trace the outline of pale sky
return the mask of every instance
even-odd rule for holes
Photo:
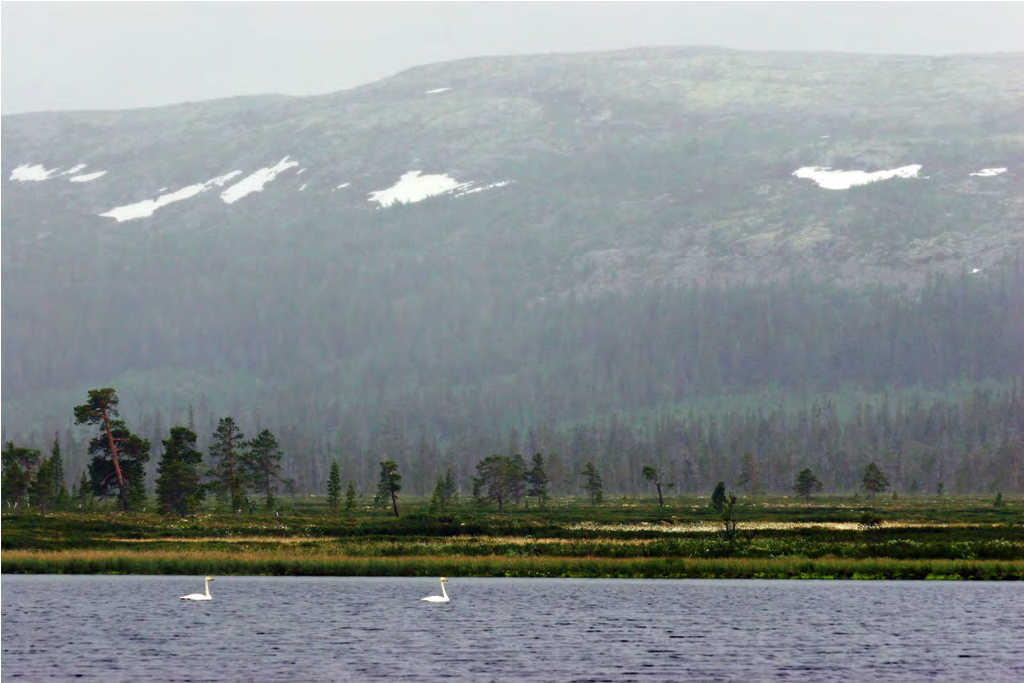
[[[252,94],[319,95],[370,82],[418,65],[475,56],[608,50],[647,46],[713,45],[740,49],[807,50],[903,54],[946,54],[1024,51],[1024,2],[384,2],[32,2],[5,0],[0,5],[0,109],[4,113],[76,109],[125,109]]]

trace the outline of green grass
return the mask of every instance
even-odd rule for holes
[[[1007,496],[1001,508],[982,497],[877,499],[825,498],[807,504],[784,498],[746,498],[739,508],[739,535],[728,539],[706,498],[675,497],[663,510],[649,499],[616,499],[597,509],[574,499],[555,500],[543,510],[518,508],[502,514],[465,505],[437,519],[424,514],[425,501],[406,497],[400,519],[364,507],[351,517],[328,514],[321,498],[296,499],[282,516],[222,514],[209,510],[188,518],[106,512],[3,515],[3,573],[77,573],[416,576],[420,575],[673,578],[824,578],[1024,580],[1024,507],[1019,497]],[[858,523],[866,510],[883,520],[876,529]]]
[[[1024,580],[1024,561],[1006,562],[983,560],[932,560],[764,558],[720,558],[710,559],[654,558],[454,556],[394,557],[305,556],[280,551],[263,553],[202,551],[191,553],[156,551],[134,553],[127,551],[8,551],[3,559],[4,573],[56,574],[190,574],[304,576],[431,576],[442,575],[496,577],[613,578],[742,578],[807,579],[905,579]]]

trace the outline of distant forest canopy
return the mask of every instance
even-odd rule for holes
[[[284,425],[276,433],[283,452],[280,480],[294,485],[293,493],[324,494],[332,463],[337,461],[342,480],[353,483],[361,496],[374,490],[380,461],[394,460],[403,476],[405,494],[428,495],[440,475],[451,472],[458,493],[467,494],[476,464],[492,454],[543,454],[552,495],[583,495],[584,467],[593,462],[603,479],[605,495],[650,493],[642,469],[653,465],[678,493],[709,494],[719,480],[748,495],[792,493],[799,471],[809,467],[828,493],[859,492],[865,467],[874,462],[897,493],[927,495],[992,492],[1024,493],[1024,379],[1018,378],[1006,389],[975,389],[955,399],[893,398],[886,394],[878,400],[854,404],[851,416],[844,417],[836,400],[826,397],[795,408],[725,409],[711,413],[666,410],[642,420],[620,414],[560,427],[547,420],[525,429],[491,433],[469,430],[444,445],[426,433],[407,431],[394,411],[388,411],[376,428],[363,437],[350,422],[317,437]],[[66,460],[64,470],[68,486],[77,481],[87,462],[88,434],[67,430],[56,435]],[[170,430],[158,413],[142,418],[137,433],[148,438],[153,448],[147,487],[152,492],[155,467],[161,456],[160,439]],[[204,429],[190,411],[185,426],[201,434],[206,468],[214,465],[207,452],[217,422],[212,412]],[[32,435],[27,445],[44,451],[44,440]]]
[[[372,489],[378,460],[394,459],[405,474],[406,492],[427,494],[439,475],[451,466],[464,488],[476,463],[491,453],[541,453],[550,458],[553,493],[578,493],[578,472],[590,460],[601,468],[607,494],[643,492],[642,465],[656,464],[685,492],[709,491],[717,481],[746,481],[749,491],[788,492],[798,471],[810,466],[829,491],[857,491],[861,468],[875,460],[900,491],[1020,491],[1021,445],[1024,432],[1024,268],[1020,259],[1004,270],[931,277],[920,291],[849,290],[804,280],[744,287],[651,287],[628,293],[527,303],[508,296],[498,308],[482,308],[473,292],[408,308],[385,292],[327,302],[303,300],[287,289],[259,306],[260,332],[238,334],[245,320],[201,297],[179,303],[197,308],[183,328],[157,325],[163,311],[121,306],[93,326],[133,320],[123,335],[82,335],[81,345],[98,338],[111,343],[78,350],[95,364],[92,370],[65,368],[79,383],[107,368],[111,378],[158,357],[173,390],[174,369],[222,378],[225,366],[260,390],[246,396],[241,383],[229,402],[156,391],[143,401],[138,387],[124,387],[121,405],[129,427],[154,444],[154,463],[167,430],[177,424],[193,424],[203,449],[219,418],[231,415],[248,433],[271,427],[285,452],[283,471],[305,493],[322,493],[332,459],[363,493]],[[57,431],[62,437],[70,484],[85,465],[84,440],[65,417],[48,428],[23,429],[6,418],[3,438],[45,450]],[[40,339],[36,347],[17,351],[26,362],[5,369],[4,382],[28,381],[25,368],[62,367],[61,346],[75,336],[70,328],[65,337]],[[298,310],[301,323],[284,324]]]
[[[539,420],[569,421],[620,411],[630,412],[707,397],[765,391],[801,396],[856,390],[871,392],[915,388],[939,390],[952,383],[1006,380],[1024,373],[1024,260],[1018,258],[1006,267],[930,277],[920,290],[904,291],[881,286],[851,290],[806,279],[735,287],[648,286],[631,292],[540,299],[501,289],[457,285],[460,277],[403,271],[377,288],[361,286],[358,278],[311,288],[306,279],[268,283],[253,275],[210,282],[200,275],[166,283],[157,275],[107,279],[90,292],[89,279],[62,295],[80,303],[65,317],[45,320],[47,308],[27,309],[19,300],[4,301],[6,327],[46,330],[46,334],[5,333],[6,362],[3,373],[5,418],[9,433],[49,428],[20,407],[21,400],[48,392],[66,392],[49,406],[48,421],[65,419],[67,402],[92,387],[113,385],[142,411],[182,411],[205,395],[214,411],[261,415],[317,433],[347,418],[370,430],[390,408],[410,427],[446,441],[469,429],[523,428]]]

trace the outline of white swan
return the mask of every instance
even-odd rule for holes
[[[445,584],[448,580],[444,577],[440,578],[442,594],[441,596],[433,595],[421,598],[421,601],[425,601],[433,603],[447,603],[451,601],[445,590]]]
[[[211,577],[206,577],[205,582],[205,594],[196,593],[179,597],[181,600],[202,601],[212,600],[212,595],[211,597],[208,583],[215,580]]]

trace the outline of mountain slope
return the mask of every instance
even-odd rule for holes
[[[796,278],[844,290],[880,285],[920,287],[934,274],[991,276],[987,297],[1014,295],[999,275],[1023,246],[1021,176],[1024,159],[1024,55],[897,57],[661,48],[593,54],[471,59],[421,67],[363,87],[318,97],[253,97],[132,111],[30,114],[3,117],[3,388],[5,420],[33,426],[66,419],[67,399],[91,385],[126,385],[143,411],[195,404],[204,394],[220,412],[249,409],[283,416],[379,413],[389,406],[419,401],[418,416],[449,434],[484,418],[493,425],[517,423],[543,412],[566,418],[625,406],[614,397],[631,394],[630,410],[692,395],[686,387],[635,389],[628,371],[611,381],[594,381],[605,357],[628,369],[645,361],[641,349],[593,351],[627,309],[661,297],[664,286],[740,287]],[[1013,327],[994,332],[993,365],[977,376],[952,369],[931,382],[983,379],[1012,371]],[[803,389],[819,390],[831,381],[865,386],[864,369],[824,382],[820,359]],[[559,324],[584,315],[605,321],[572,338],[558,335]],[[707,380],[704,394],[765,386],[746,376],[737,382]],[[696,325],[717,312],[695,306],[680,326]],[[588,398],[563,411],[569,385]],[[579,297],[597,297],[594,312],[574,307]],[[524,335],[542,336],[554,330],[545,346],[530,346]],[[868,316],[852,299],[851,320]]]

